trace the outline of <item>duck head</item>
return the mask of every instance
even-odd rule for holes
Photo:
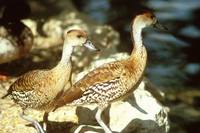
[[[70,44],[70,45],[74,47],[79,46],[83,46],[89,49],[90,50],[95,51],[99,51],[99,49],[95,46],[93,44],[88,38],[88,37],[85,31],[79,30],[71,30],[66,32],[64,37],[66,42]]]

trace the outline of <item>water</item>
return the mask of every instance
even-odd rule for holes
[[[139,11],[148,9],[153,11],[161,23],[168,27],[169,31],[160,31],[153,29],[146,29],[144,35],[144,42],[148,50],[149,54],[149,62],[147,71],[146,75],[156,84],[161,86],[170,87],[186,86],[195,87],[200,87],[200,56],[199,52],[200,46],[199,42],[200,42],[200,0],[189,0],[191,1],[183,0],[155,0],[141,1],[119,0],[103,0],[99,1],[91,0],[84,0],[81,4],[77,4],[78,1],[75,2],[78,8],[82,11],[86,13],[92,18],[103,24],[111,24],[114,28],[120,32],[121,40],[121,44],[124,44],[119,46],[119,52],[123,52],[125,51],[130,52],[132,48],[130,37],[130,24],[134,15]]]

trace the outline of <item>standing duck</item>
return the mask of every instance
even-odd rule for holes
[[[145,70],[147,59],[147,52],[142,40],[142,29],[148,26],[152,25],[158,28],[164,29],[158,22],[155,16],[152,13],[147,12],[137,15],[134,19],[132,25],[132,35],[134,47],[131,54],[129,58],[125,60],[117,61],[105,64],[97,68],[85,75],[82,79],[77,82],[67,91],[65,93],[57,103],[57,108],[66,104],[74,106],[78,106],[86,104],[93,104],[93,103],[98,105],[98,109],[95,117],[100,126],[103,128],[106,133],[112,133],[106,124],[101,120],[101,115],[104,109],[112,102],[123,98],[129,94],[137,88],[143,78],[143,74]]]
[[[42,133],[44,132],[39,123],[24,115],[24,110],[28,108],[31,108],[39,110],[43,110],[45,111],[44,118],[44,122],[47,121],[48,113],[49,112],[53,109],[54,105],[54,103],[57,99],[62,94],[65,85],[65,89],[70,87],[71,83],[70,79],[72,66],[71,65],[71,60],[70,60],[74,47],[79,46],[84,46],[92,50],[97,50],[93,45],[88,39],[87,35],[84,31],[80,30],[71,30],[67,32],[66,31],[65,38],[63,48],[62,56],[60,61],[54,68],[45,70],[34,70],[27,73],[26,73],[17,79],[10,87],[7,95],[11,95],[13,100],[22,107],[23,111],[23,113],[21,117],[33,123],[36,128],[38,132]]]

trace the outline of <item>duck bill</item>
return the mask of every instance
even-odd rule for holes
[[[100,51],[100,49],[99,49],[95,46],[93,44],[90,40],[87,40],[83,45],[87,48],[92,51]]]
[[[168,30],[168,28],[164,26],[157,21],[153,26],[155,28],[162,30]]]

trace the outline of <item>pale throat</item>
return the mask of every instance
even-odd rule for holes
[[[63,48],[62,55],[60,63],[64,63],[64,64],[69,62],[71,57],[71,55],[73,51],[74,47],[73,48],[72,43],[71,45],[69,41],[65,40],[64,43]]]
[[[145,22],[144,24],[140,19],[136,19],[134,22],[132,29],[133,30],[132,34],[133,33],[134,44],[135,42],[136,47],[139,46],[143,45],[142,36],[142,30],[145,26]]]
[[[136,55],[137,57],[139,53],[139,55],[142,55],[143,54],[143,50],[145,49],[143,45],[142,36],[142,30],[145,26],[145,23],[144,23],[139,19],[136,18],[134,21],[133,25],[132,26],[132,35],[133,39],[134,43],[133,41],[134,46],[132,47],[134,47],[132,52],[131,55],[132,57]]]

